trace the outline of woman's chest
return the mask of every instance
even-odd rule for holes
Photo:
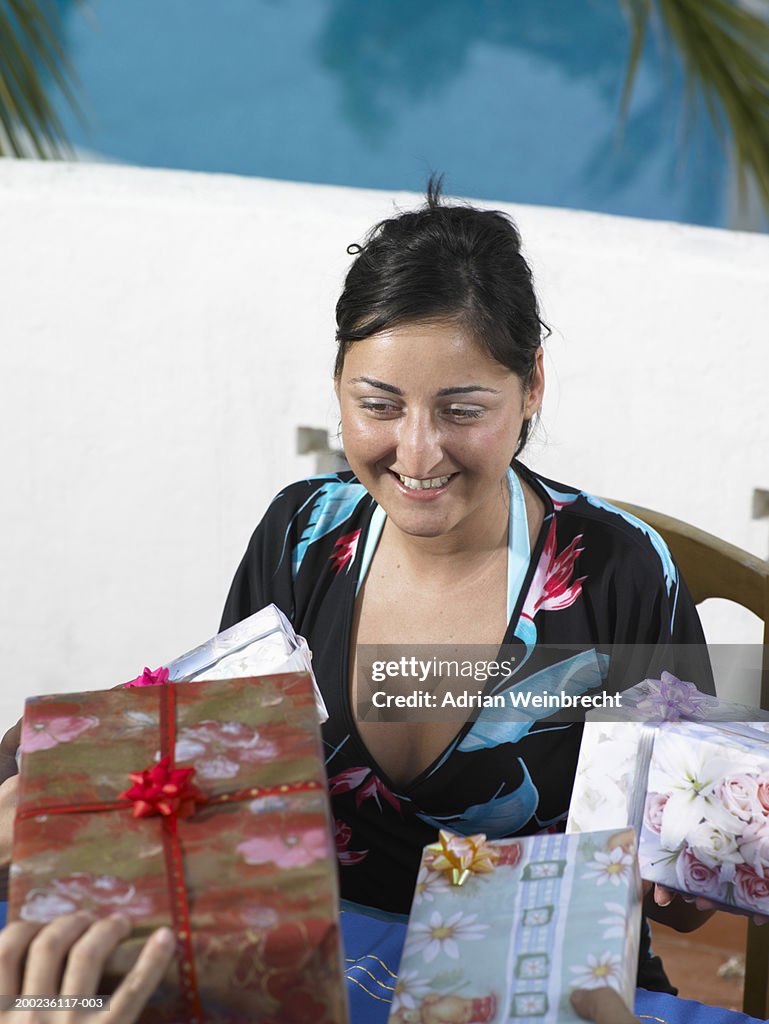
[[[482,580],[438,588],[426,588],[417,581],[390,577],[386,587],[383,578],[372,574],[356,604],[351,631],[349,670],[352,713],[359,733],[374,760],[394,783],[403,785],[420,775],[447,747],[464,726],[469,714],[466,708],[443,704],[444,695],[474,692],[484,684],[445,668],[435,670],[436,662],[445,664],[493,661],[506,631],[506,579],[503,565],[501,572],[488,572]],[[397,699],[409,699],[425,693],[441,704],[440,708],[397,709]],[[374,658],[406,666],[401,672],[374,680],[371,668]]]

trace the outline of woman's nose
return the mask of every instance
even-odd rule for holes
[[[439,469],[444,458],[441,431],[430,413],[413,411],[407,414],[402,421],[398,439],[397,452],[398,469],[403,474],[419,479],[429,478],[435,469]]]

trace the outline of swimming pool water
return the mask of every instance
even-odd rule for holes
[[[682,141],[680,77],[651,49],[643,58],[629,115],[621,129],[617,111],[630,40],[617,0],[217,0],[130,0],[92,0],[88,5],[61,0],[67,46],[79,77],[85,125],[64,114],[73,142],[82,149],[112,159],[146,165],[392,189],[422,189],[430,170],[445,172],[447,191],[483,198],[568,207],[721,226],[731,223],[733,200],[729,169],[712,132],[701,118]]]

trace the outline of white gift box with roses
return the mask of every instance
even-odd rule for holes
[[[702,896],[729,907],[769,915],[769,715],[763,711],[717,700],[700,693],[694,685],[663,672],[661,680],[647,680],[623,694],[623,709],[609,714],[601,709],[587,714],[567,826],[567,833],[633,826],[639,836],[639,859],[642,878],[693,896]]]

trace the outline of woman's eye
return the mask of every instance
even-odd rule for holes
[[[450,406],[447,411],[448,415],[454,419],[459,420],[466,420],[477,419],[483,414],[483,410],[477,407],[459,406]]]
[[[393,403],[377,399],[367,399],[361,401],[360,406],[367,411],[379,416],[385,416],[392,415],[398,412],[398,407]]]

